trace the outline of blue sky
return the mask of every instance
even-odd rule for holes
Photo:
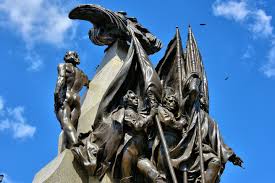
[[[0,52],[2,65],[0,75],[0,159],[0,173],[5,173],[6,183],[27,183],[31,182],[35,173],[39,170],[57,155],[57,145],[60,128],[53,111],[53,95],[57,74],[57,64],[62,62],[64,53],[68,50],[74,50],[78,51],[81,61],[80,67],[92,78],[96,67],[102,59],[104,47],[95,46],[89,41],[87,33],[91,26],[88,22],[72,21],[67,18],[68,11],[80,3],[95,3],[110,9],[127,11],[129,15],[137,17],[140,22],[164,42],[164,48],[150,58],[155,65],[162,56],[169,41],[175,34],[175,27],[179,25],[184,45],[186,40],[188,24],[191,24],[202,55],[208,76],[210,92],[210,114],[218,123],[226,143],[234,149],[237,154],[243,158],[245,169],[234,167],[229,162],[222,178],[222,183],[265,182],[274,182],[273,177],[275,160],[272,156],[275,150],[274,137],[275,122],[274,118],[275,88],[275,44],[274,21],[275,11],[274,0],[222,0],[184,1],[180,0],[160,1],[155,0],[147,1],[120,0],[112,1],[103,0],[85,1],[43,0],[0,0]],[[206,26],[200,26],[199,23],[206,23]]]

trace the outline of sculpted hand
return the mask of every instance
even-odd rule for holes
[[[235,165],[242,167],[243,167],[242,164],[243,164],[243,160],[235,154],[234,154],[229,158],[229,162],[230,161]]]
[[[151,108],[150,115],[152,115],[154,118],[155,114],[156,116],[158,112],[158,109],[156,108]]]

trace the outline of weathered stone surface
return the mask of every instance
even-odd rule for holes
[[[33,183],[85,183],[89,183],[89,178],[86,172],[85,171],[78,163],[74,158],[73,154],[70,150],[66,149],[36,174],[33,180]]]
[[[59,136],[58,141],[58,154],[62,152],[63,152],[64,149],[65,151],[66,146],[65,148],[66,141],[65,134],[64,136],[64,131],[62,130]]]
[[[77,128],[78,133],[85,133],[90,130],[95,118],[98,108],[100,102],[105,92],[112,81],[120,69],[123,64],[123,61],[126,57],[127,53],[127,49],[120,42],[116,42],[112,47],[107,50],[106,54],[101,63],[96,74],[92,80],[89,85],[89,89],[86,94],[82,104],[81,113],[78,124],[78,130]]]
[[[33,183],[112,183],[112,182],[106,174],[101,182],[95,177],[89,177],[85,170],[81,166],[74,157],[71,151],[67,149],[66,149],[61,153],[54,159],[36,174],[33,180]]]

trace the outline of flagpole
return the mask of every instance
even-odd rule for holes
[[[174,169],[172,165],[171,160],[169,153],[168,148],[164,135],[160,122],[158,116],[155,116],[156,121],[160,137],[160,139],[162,143],[164,151],[167,161],[168,167],[170,171],[173,182],[173,183],[177,183],[177,179],[175,174]]]
[[[205,183],[205,179],[204,166],[204,160],[203,156],[202,143],[202,132],[201,134],[202,130],[201,123],[201,118],[199,110],[199,101],[197,101],[196,108],[198,110],[196,110],[198,117],[197,121],[198,123],[198,136],[199,150],[200,162],[201,178],[202,181],[200,182]]]
[[[167,159],[167,163],[172,177],[173,183],[177,183],[177,179],[175,174],[174,169],[172,165],[171,160],[169,153],[168,148],[160,122],[157,115],[155,117],[159,133],[162,145],[163,145],[164,150],[166,159]],[[136,54],[141,54],[140,51],[144,51],[142,47],[138,47],[137,44],[140,44],[135,35],[132,28],[129,26],[128,25],[128,30],[129,30],[132,36],[132,40],[134,41],[134,44],[138,53]],[[140,55],[139,57],[139,61],[142,68],[142,64],[141,58],[145,59],[144,58],[143,55]],[[149,60],[145,60],[150,62]],[[146,56],[146,53],[145,54]]]
[[[182,109],[182,101],[183,97],[182,92],[182,64],[183,66],[182,57],[182,53],[181,49],[182,49],[180,45],[181,43],[180,33],[179,30],[178,25],[176,28],[176,36],[177,52],[177,61],[178,73],[179,89],[179,101],[180,109]],[[183,173],[183,177],[184,183],[188,183],[187,167],[185,165]]]
[[[188,167],[184,166],[183,173],[183,183],[188,183],[188,179],[187,168]]]
[[[176,36],[177,52],[177,61],[179,82],[179,95],[180,105],[183,105],[182,104],[182,102],[181,102],[183,98],[182,93],[182,56],[181,49],[180,45],[181,41],[179,30],[178,26],[177,28],[176,26]],[[179,106],[181,107],[182,107],[182,106]]]

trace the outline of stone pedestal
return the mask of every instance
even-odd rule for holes
[[[106,174],[105,176],[101,182],[96,178],[94,177],[89,177],[86,172],[83,168],[77,161],[70,150],[66,149],[37,173],[33,179],[33,183],[107,183],[112,183],[108,176]]]
[[[85,171],[81,166],[74,158],[73,154],[70,150],[66,149],[55,158],[36,174],[33,180],[33,183],[70,183],[68,182],[75,183],[89,183],[89,177]]]
[[[123,64],[123,60],[127,57],[127,49],[121,42],[116,42],[112,47],[107,50],[105,56],[102,61],[98,69],[96,74],[92,80],[89,85],[89,89],[86,94],[81,108],[81,115],[79,119],[78,126],[78,130],[77,128],[78,133],[85,133],[90,130],[93,123],[101,100],[105,92],[110,84],[111,83]]]
[[[128,48],[120,42],[116,42],[113,46],[108,49],[100,65],[97,70],[97,73],[89,84],[89,88],[84,96],[82,105],[81,110],[81,115],[79,119],[77,131],[79,133],[84,133],[88,132],[93,124],[98,108],[100,102],[105,92],[112,81],[120,69],[123,64],[123,62],[127,55]],[[89,177],[85,171],[77,161],[75,160],[71,151],[67,149],[64,150],[64,144],[63,146],[64,139],[62,131],[59,137],[58,156],[54,159],[37,173],[33,179],[33,183],[100,183],[97,179],[93,177]],[[111,181],[106,174],[101,183],[111,183]]]

